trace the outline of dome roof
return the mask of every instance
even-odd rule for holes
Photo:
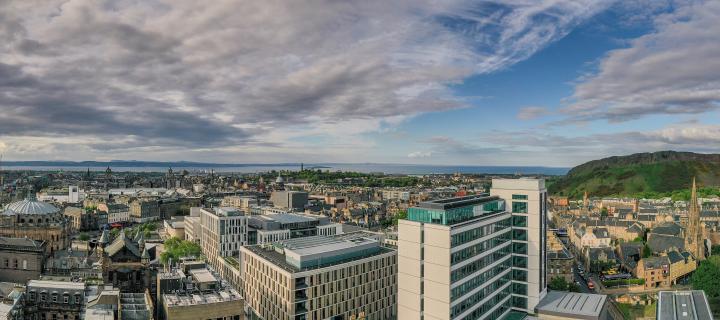
[[[281,175],[277,175],[279,176],[277,177],[275,182],[278,183],[284,183],[284,179]]]
[[[25,200],[14,202],[10,204],[6,207],[6,214],[17,215],[15,214],[30,215],[41,215],[52,214],[60,212],[60,209],[48,203],[39,201],[32,199],[25,199]]]

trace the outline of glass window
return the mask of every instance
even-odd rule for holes
[[[528,206],[527,202],[521,202],[513,201],[512,204],[512,213],[525,213],[529,212],[527,210]]]
[[[527,200],[528,198],[528,196],[527,195],[523,195],[513,194],[512,197],[513,200]]]
[[[513,308],[514,307],[523,309],[527,309],[527,298],[523,297],[513,296],[512,301]]]
[[[527,216],[513,216],[512,219],[513,226],[518,227],[527,227]]]
[[[512,233],[513,235],[513,240],[526,241],[528,240],[527,231],[528,230],[520,229],[513,229]]]
[[[513,265],[514,267],[523,268],[527,268],[527,257],[515,256],[513,256]]]
[[[527,271],[525,270],[513,269],[513,280],[520,281],[527,281]]]
[[[527,254],[527,244],[525,243],[513,243],[513,253],[520,254]]]
[[[527,284],[523,283],[518,283],[514,282],[512,286],[513,288],[513,293],[521,295],[527,295]]]

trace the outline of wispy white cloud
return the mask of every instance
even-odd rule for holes
[[[407,157],[412,159],[421,158],[429,158],[432,156],[432,152],[430,151],[416,151],[408,154]]]
[[[716,36],[720,33],[720,2],[714,1],[679,3],[673,12],[657,16],[654,20],[654,31],[630,41],[628,47],[612,51],[601,61],[598,72],[582,80],[576,87],[570,104],[562,110],[575,120],[585,120],[604,119],[617,122],[630,120],[654,114],[696,114],[718,109],[720,105],[720,46]]]
[[[283,150],[291,151],[295,143],[286,140],[327,133],[326,139],[354,145],[356,151],[368,143],[361,136],[367,132],[380,130],[421,113],[465,107],[464,101],[455,97],[447,85],[458,83],[470,75],[494,72],[526,59],[551,42],[562,37],[583,21],[608,5],[590,0],[445,1],[417,0],[383,1],[222,1],[202,2],[185,0],[115,1],[73,0],[4,0],[0,14],[0,138],[16,147],[23,139],[77,141],[89,136],[107,141],[103,144],[83,142],[56,150],[60,157],[92,158],[93,153],[122,154],[143,148],[175,150],[175,160],[194,150],[226,150],[229,146],[250,148],[279,157]]]
[[[517,115],[517,118],[523,120],[532,120],[549,114],[549,110],[547,108],[543,107],[533,106],[528,106],[530,107],[525,107],[521,108]]]

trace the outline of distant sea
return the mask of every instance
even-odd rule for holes
[[[175,172],[185,170],[192,172],[207,172],[211,171],[227,173],[248,173],[265,172],[275,170],[299,170],[300,164],[253,164],[243,165],[221,164],[193,163],[181,162],[175,163],[144,165],[141,161],[136,164],[127,162],[112,163],[91,162],[83,163],[79,162],[51,164],[45,162],[37,164],[15,164],[6,162],[2,164],[3,170],[68,171],[84,171],[88,169],[92,171],[103,171],[109,166],[114,172],[166,172],[170,166]],[[563,175],[568,172],[570,168],[515,166],[458,166],[402,164],[374,164],[370,163],[364,164],[324,163],[320,164],[304,164],[305,169],[371,173],[378,172],[389,174],[448,174],[457,172],[462,173],[487,174],[526,174]]]

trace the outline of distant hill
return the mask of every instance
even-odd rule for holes
[[[626,156],[615,156],[588,162],[573,168],[565,175],[549,182],[549,192],[554,195],[560,195],[578,198],[586,191],[592,196],[631,195],[654,193],[667,193],[690,188],[692,177],[697,177],[698,185],[709,186],[720,186],[720,154],[701,154],[688,152],[662,151],[651,153],[639,153]]]

